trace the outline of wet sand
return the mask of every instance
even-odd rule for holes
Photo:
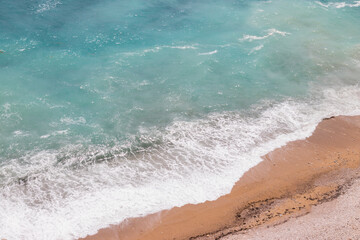
[[[353,183],[359,178],[360,150],[360,116],[350,117],[339,116],[334,118],[324,119],[309,138],[292,142],[264,156],[262,162],[245,173],[235,185],[230,194],[225,195],[216,200],[194,205],[190,204],[143,217],[128,219],[120,224],[99,230],[97,234],[84,239],[119,239],[123,240],[144,239],[148,240],[177,239],[239,239],[247,234],[251,234],[265,228],[270,230],[287,223],[296,218],[301,219],[305,215],[310,215],[314,206],[328,202],[338,198],[344,194],[348,194]]]

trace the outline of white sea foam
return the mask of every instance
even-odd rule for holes
[[[262,102],[246,112],[228,112],[213,114],[196,121],[176,121],[164,130],[156,131],[145,129],[141,130],[141,138],[149,142],[160,139],[162,143],[152,148],[134,152],[131,145],[125,147],[130,148],[130,153],[117,153],[117,159],[107,162],[107,152],[117,152],[117,147],[93,146],[85,149],[80,145],[70,145],[58,151],[33,151],[19,159],[14,159],[2,164],[0,168],[1,187],[0,192],[0,237],[10,239],[72,239],[96,232],[97,229],[119,222],[125,218],[140,216],[187,203],[196,203],[214,199],[230,191],[233,184],[245,171],[259,162],[264,154],[291,141],[309,136],[323,117],[342,114],[360,114],[360,90],[357,85],[339,88],[330,88],[322,91],[315,89],[312,97],[302,101],[290,99],[278,103],[272,102]],[[102,155],[106,161],[89,165],[89,159],[96,159]]]
[[[333,8],[337,8],[354,7],[360,7],[360,1],[354,1],[353,3],[339,2],[331,2],[327,4],[322,3],[318,1],[316,1],[316,3],[326,8],[333,7]]]
[[[197,48],[197,44],[193,44],[195,45],[167,45],[157,46],[150,48],[144,49],[139,51],[131,52],[125,52],[124,55],[131,56],[142,56],[148,53],[155,53],[160,51],[164,49],[170,49],[189,50],[196,50]]]
[[[276,34],[283,36],[289,35],[290,33],[285,32],[277,30],[278,29],[268,29],[267,32],[267,34],[263,36],[248,35],[244,35],[243,38],[239,39],[241,41],[248,41],[250,42],[256,40],[262,40],[267,38]]]
[[[77,125],[84,124],[86,123],[86,119],[82,117],[80,117],[75,119],[67,117],[65,117],[60,119],[60,122],[65,124],[68,125]]]
[[[201,53],[197,54],[200,55],[212,55],[217,53],[219,51],[215,50],[213,51]]]
[[[29,136],[29,133],[21,131],[22,130],[17,130],[13,132],[13,135],[16,136]]]
[[[175,49],[183,49],[181,50],[190,49],[198,49],[194,46],[190,46],[184,45],[186,46],[167,46],[167,47]]]
[[[251,49],[251,50],[248,55],[250,55],[255,52],[260,50],[265,46],[262,44],[260,45],[255,47]]]
[[[62,4],[60,1],[54,0],[48,0],[43,3],[39,4],[38,9],[35,11],[38,13],[42,13],[46,11],[48,11],[55,8],[59,5]]]
[[[17,123],[21,121],[22,119],[22,118],[17,112],[12,109],[13,106],[9,103],[6,103],[1,106],[0,107],[0,120],[7,120],[9,122],[17,122]]]

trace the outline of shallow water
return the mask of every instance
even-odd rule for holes
[[[0,237],[11,239],[71,239],[86,235],[110,224],[117,223],[128,217],[140,216],[167,208],[214,199],[230,191],[233,184],[245,171],[260,161],[260,156],[289,141],[309,136],[322,118],[340,114],[360,114],[360,89],[358,85],[360,73],[360,1],[306,1],[285,0],[267,1],[179,1],[67,0],[2,0],[0,12]]]

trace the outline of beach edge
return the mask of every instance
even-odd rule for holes
[[[81,239],[120,239],[125,240],[142,239],[146,240],[155,239],[219,239],[229,235],[240,233],[262,226],[273,226],[285,222],[290,218],[302,216],[310,212],[313,206],[332,200],[341,195],[354,179],[359,177],[358,170],[360,163],[360,116],[338,116],[324,119],[320,122],[311,136],[305,139],[293,141],[265,155],[263,161],[247,171],[234,186],[230,193],[221,197],[214,201],[208,201],[198,204],[188,204],[181,207],[176,207],[143,217],[128,219],[117,225],[113,225],[107,228],[101,229],[96,234]]]

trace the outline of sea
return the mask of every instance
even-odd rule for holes
[[[262,161],[261,156],[291,141],[308,137],[323,118],[339,115],[360,115],[360,1],[304,0],[51,0],[0,0],[0,238],[11,239],[63,240],[74,239],[95,233],[100,229],[132,217],[138,217],[190,203],[194,204],[215,199],[230,192],[235,182],[249,169]]]

